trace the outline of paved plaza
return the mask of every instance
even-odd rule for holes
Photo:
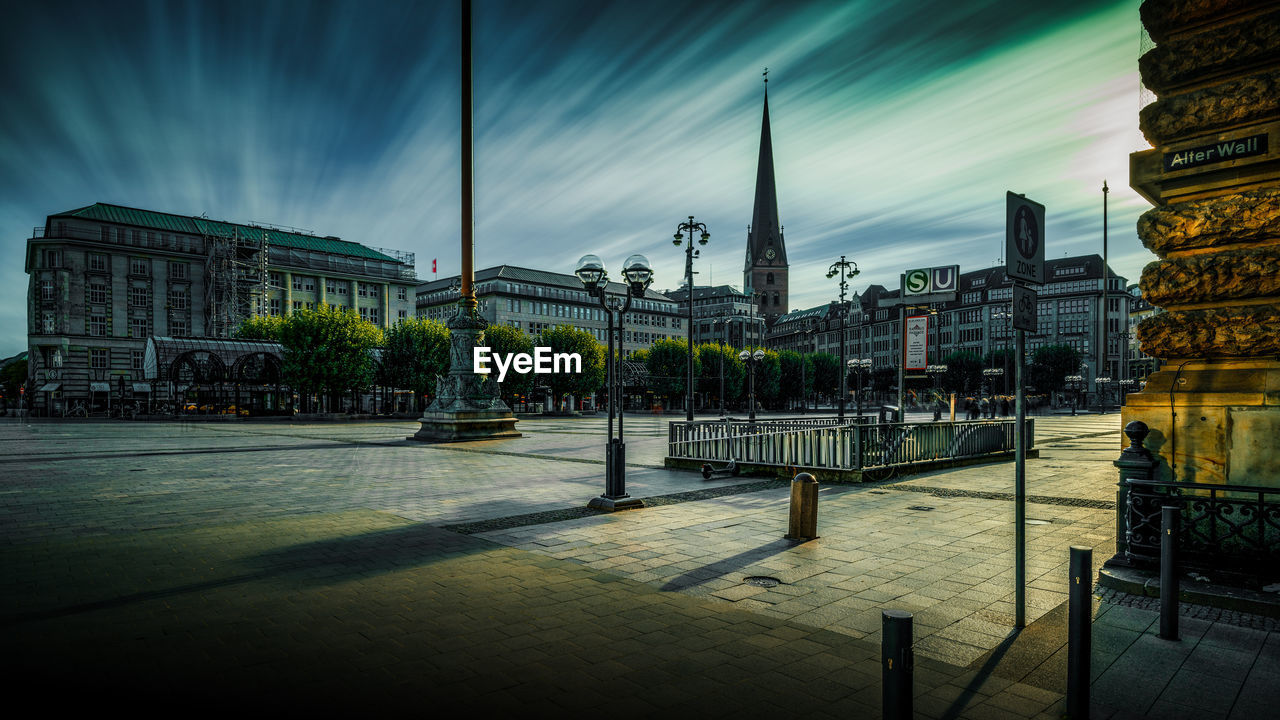
[[[13,685],[58,680],[69,692],[47,698],[54,708],[118,702],[158,714],[174,699],[208,708],[267,706],[379,710],[451,707],[498,716],[542,710],[644,717],[675,710],[709,716],[880,717],[880,611],[898,609],[914,612],[917,713],[930,718],[1059,717],[1064,710],[1067,559],[1070,545],[1093,546],[1095,571],[1114,550],[1114,460],[1121,446],[1118,414],[1036,418],[1038,459],[1028,460],[1028,629],[1013,634],[1013,463],[999,463],[821,487],[818,541],[786,541],[788,484],[763,478],[713,478],[662,468],[667,417],[627,417],[628,489],[651,507],[607,515],[584,509],[603,488],[604,417],[521,420],[522,438],[454,445],[424,445],[403,439],[417,428],[413,422],[4,422],[0,427],[0,521],[5,662]],[[1185,619],[1181,644],[1155,639],[1153,608],[1100,592],[1095,599],[1093,676],[1095,717],[1261,717],[1280,700],[1280,634],[1271,620]]]

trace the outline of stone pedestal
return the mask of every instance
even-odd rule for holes
[[[488,324],[472,310],[460,309],[458,314],[448,321],[450,332],[450,372],[438,381],[436,398],[426,409],[420,421],[420,430],[408,439],[429,442],[455,442],[517,437],[523,435],[514,428],[517,420],[500,396],[498,383],[493,377],[473,373],[473,348],[484,343],[483,332]]]
[[[1143,244],[1161,259],[1145,267],[1140,283],[1145,298],[1165,311],[1141,322],[1136,333],[1145,353],[1163,359],[1163,369],[1149,377],[1143,391],[1129,395],[1122,419],[1144,421],[1151,430],[1145,445],[1158,457],[1160,480],[1280,486],[1280,264],[1280,75],[1274,61],[1280,54],[1280,5],[1234,0],[1146,0],[1141,9],[1143,23],[1156,45],[1139,62],[1143,82],[1158,98],[1140,112],[1140,127],[1155,149],[1131,155],[1131,185],[1156,206],[1141,217],[1137,230]]]

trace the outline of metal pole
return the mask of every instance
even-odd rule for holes
[[[472,0],[463,0],[461,16],[462,23],[461,42],[461,81],[462,89],[461,112],[462,155],[461,198],[461,302],[464,312],[473,312],[477,306],[473,285],[474,268],[473,203],[473,156],[472,73]]]
[[[1073,720],[1088,720],[1090,697],[1091,625],[1093,572],[1091,559],[1092,548],[1073,545],[1070,549],[1069,621],[1067,680],[1067,716]]]
[[[913,638],[913,615],[909,612],[885,609],[882,613],[882,707],[884,720],[910,720],[913,715],[913,667],[914,663],[912,646]]]
[[[694,242],[693,238],[694,230],[693,216],[689,216],[689,238],[686,250],[686,269],[688,296],[689,301],[687,334],[688,342],[687,375],[687,406],[686,419],[691,422],[694,418],[693,409],[694,405],[693,352],[693,323],[694,289],[692,265]]]
[[[898,395],[897,393],[898,417],[894,419],[899,422],[905,421],[905,361],[906,363],[905,326],[906,306],[905,303],[900,306],[899,328],[901,351],[898,358],[899,363],[898,372]]]
[[[845,410],[845,401],[847,393],[847,377],[848,369],[846,365],[845,334],[845,327],[843,307],[844,290],[842,285],[840,297],[842,302],[836,308],[840,321],[839,330],[840,364],[839,370],[840,374],[838,416],[840,420],[844,420]]]
[[[719,374],[720,416],[725,417],[724,380],[724,343],[722,338],[720,343],[719,362],[720,367]],[[724,321],[726,334],[727,336],[729,324],[727,320]]]
[[[1160,624],[1159,638],[1174,641],[1180,640],[1178,624],[1179,606],[1179,580],[1176,568],[1176,549],[1180,509],[1175,506],[1162,506],[1161,523]]]
[[[1108,260],[1107,215],[1107,203],[1109,192],[1105,179],[1102,190],[1104,198],[1104,217],[1102,259],[1103,263],[1101,271],[1102,279],[1101,305],[1099,320],[1099,339],[1097,351],[1098,362],[1096,377],[1110,376],[1108,339],[1107,335],[1108,293],[1108,279],[1107,264]],[[1104,393],[1105,389],[1103,385],[1095,383],[1098,387],[1098,406],[1100,414],[1105,411]]]
[[[1015,454],[1016,459],[1015,484],[1015,628],[1025,628],[1025,586],[1026,582],[1025,513],[1026,496],[1025,489],[1025,384],[1024,367],[1025,345],[1025,331],[1018,328],[1016,340],[1016,391]]]

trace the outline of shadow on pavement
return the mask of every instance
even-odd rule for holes
[[[664,591],[680,591],[697,585],[730,572],[750,565],[755,562],[779,553],[799,544],[799,541],[780,539],[761,546],[687,572],[670,580],[660,588]]]

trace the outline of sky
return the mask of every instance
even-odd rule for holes
[[[1142,43],[1137,1],[906,0],[902,2],[474,0],[475,234],[477,268],[506,263],[569,273],[582,254],[597,253],[616,278],[627,255],[644,253],[655,267],[655,289],[677,288],[683,280],[683,251],[670,243],[677,224],[693,214],[712,234],[695,265],[697,284],[740,284],[755,181],[766,66],[780,219],[785,228],[792,310],[825,303],[839,291],[825,271],[842,254],[858,263],[855,291],[874,283],[895,288],[904,269],[959,263],[962,272],[994,266],[1003,256],[1006,190],[1045,204],[1047,257],[1102,253],[1104,179],[1110,185],[1108,245],[1112,269],[1134,282],[1153,256],[1139,244],[1134,223],[1149,205],[1128,187],[1128,154],[1149,147],[1136,127],[1144,94],[1136,70]],[[460,232],[460,12],[458,1],[259,2],[4,2],[0,47],[0,254],[0,358],[25,349],[27,276],[22,265],[27,240],[48,215],[100,202],[231,221],[271,223],[416,254],[419,278],[458,273]]]

